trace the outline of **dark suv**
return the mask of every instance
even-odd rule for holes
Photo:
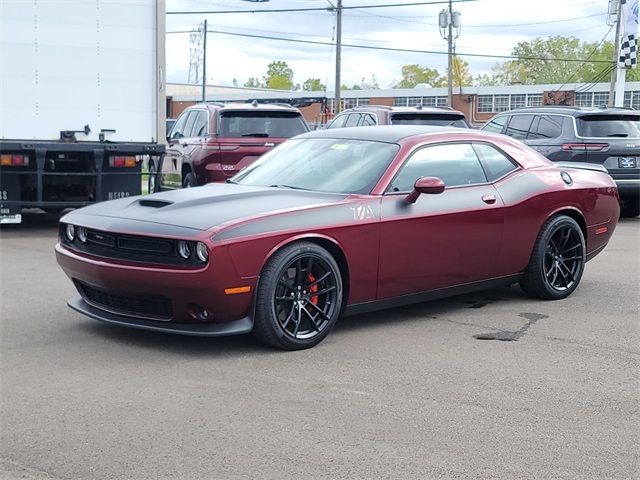
[[[583,162],[600,164],[605,167],[618,186],[622,207],[622,215],[630,217],[640,215],[640,112],[621,108],[592,108],[548,106],[518,109],[498,114],[482,127],[483,131],[502,133],[520,140],[553,161]]]
[[[447,107],[393,107],[381,105],[367,105],[347,109],[337,115],[327,127],[329,129],[345,127],[381,125],[422,125],[451,126],[465,128],[470,128],[463,113]]]
[[[275,146],[296,135],[309,131],[300,111],[288,105],[261,105],[255,102],[250,104],[219,104],[207,103],[195,105],[183,111],[174,124],[168,136],[166,154],[160,167],[160,174],[157,183],[155,174],[159,165],[150,164],[149,187],[150,192],[167,189],[196,186],[211,182],[219,182],[233,176]]]

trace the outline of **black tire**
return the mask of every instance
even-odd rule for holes
[[[157,169],[153,160],[150,160],[149,164],[148,185],[148,194],[156,193],[157,185],[157,179],[156,177],[157,173]]]
[[[640,197],[630,197],[632,198],[626,197],[628,198],[623,198],[621,209],[620,216],[624,218],[632,218],[637,217],[640,213]]]
[[[298,242],[287,246],[276,252],[268,261],[262,271],[257,291],[253,336],[263,344],[286,350],[298,350],[313,347],[322,341],[328,334],[340,315],[343,301],[343,286],[339,267],[332,256],[323,248],[316,244],[308,242]]]
[[[520,283],[521,288],[528,294],[534,297],[551,300],[566,298],[577,288],[583,273],[586,260],[585,255],[585,240],[582,230],[575,220],[565,215],[556,215],[548,220],[542,228],[535,243],[529,264]]]
[[[189,188],[197,186],[196,178],[193,172],[189,171],[183,178],[182,183],[182,187],[185,188]]]

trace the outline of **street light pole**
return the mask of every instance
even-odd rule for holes
[[[449,0],[448,9],[448,36],[447,40],[448,44],[448,99],[448,106],[452,108],[453,82],[453,73],[452,69],[453,63],[453,19],[452,0]]]

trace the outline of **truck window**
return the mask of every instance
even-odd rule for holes
[[[186,111],[181,114],[176,122],[173,127],[170,134],[170,139],[178,139],[184,137],[183,133],[185,125],[187,118],[191,112],[190,111]]]
[[[194,122],[193,127],[189,136],[194,137],[200,137],[205,136],[208,132],[208,112],[203,110],[199,110],[196,117]]]

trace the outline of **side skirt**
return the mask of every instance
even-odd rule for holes
[[[422,292],[357,304],[347,306],[344,316],[353,315],[418,303],[454,296],[487,289],[505,286],[521,280],[522,274],[516,274],[507,276],[474,282]]]

